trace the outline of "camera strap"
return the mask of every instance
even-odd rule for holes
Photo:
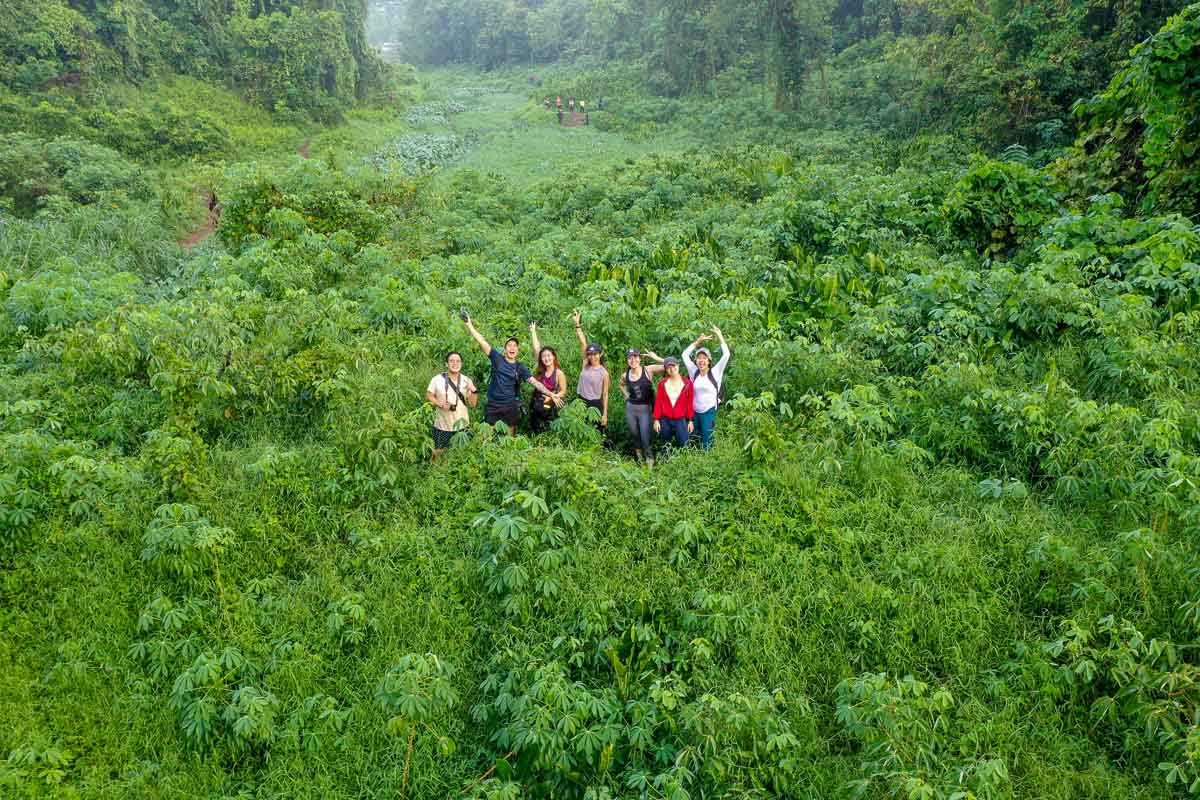
[[[448,387],[453,389],[459,400],[460,401],[465,402],[461,389],[457,382],[451,382],[447,373],[442,373],[442,376]],[[461,375],[460,373],[459,381],[461,381]]]

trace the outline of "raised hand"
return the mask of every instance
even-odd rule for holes
[[[576,327],[581,326],[581,312],[577,309],[572,312],[572,319]]]

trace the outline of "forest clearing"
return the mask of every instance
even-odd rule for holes
[[[0,796],[16,798],[813,798],[1155,800],[1200,795],[1200,4],[821,4],[441,0],[207,3],[18,0],[0,10]],[[634,405],[653,405],[654,434],[639,430]]]

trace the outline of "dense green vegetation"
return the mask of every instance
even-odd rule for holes
[[[1129,50],[1187,4],[1181,0],[1120,3],[1109,0],[1015,3],[905,2],[901,0],[707,0],[701,2],[585,0],[392,0],[385,5],[407,58],[434,63],[467,62],[487,68],[508,64],[528,64],[561,58],[626,65],[622,76],[573,89],[631,100],[650,91],[663,96],[698,93],[729,100],[768,92],[775,108],[801,111],[804,119],[844,125],[884,126],[906,135],[933,127],[972,135],[993,146],[1019,142],[1032,150],[1060,148],[1073,138],[1075,123],[1068,111],[1072,103],[1101,89]]]
[[[61,101],[55,89],[89,84],[90,80],[123,77],[137,81],[168,72],[228,83],[269,108],[296,111],[330,119],[383,84],[383,68],[365,38],[366,1],[362,0],[19,0],[7,0],[0,9],[0,86],[22,93],[39,92],[49,95],[41,101],[57,106]]]
[[[587,24],[546,50],[429,52],[474,63],[415,73],[362,58],[360,4],[24,3],[0,16],[0,372],[0,793],[5,797],[939,798],[1168,798],[1200,795],[1200,113],[1200,7],[1021,6],[989,9],[831,8],[819,19],[795,4],[773,8],[793,36],[799,16],[827,35],[803,55],[758,30],[756,7],[688,9],[704,26],[649,24],[683,10],[581,5]],[[671,354],[718,324],[734,352],[713,450],[673,453],[652,470],[633,464],[615,394],[612,452],[576,402],[538,439],[476,427],[433,466],[425,388],[449,347],[463,351],[468,375],[485,384],[488,363],[456,317],[462,307],[495,339],[535,321],[575,379],[573,308],[611,355],[631,345]],[[563,128],[539,104],[545,93],[597,97],[612,98],[587,127]],[[871,62],[958,68],[942,85],[863,83]],[[1016,115],[1003,88],[1026,68],[1066,80]],[[780,99],[760,90],[779,81],[773,47],[805,66]],[[713,58],[704,72],[659,61],[667,51]],[[286,42],[308,23],[331,26],[296,51]],[[338,66],[332,86],[291,59]],[[521,18],[548,20],[575,8],[548,2]],[[505,62],[580,54],[590,58],[529,67]],[[361,89],[369,62],[392,96]],[[877,101],[898,86],[906,93],[902,113]],[[1089,64],[1067,71],[1055,58],[1070,50]]]

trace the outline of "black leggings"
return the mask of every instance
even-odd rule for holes
[[[559,409],[552,404],[547,408],[544,404],[542,395],[536,393],[530,404],[530,421],[532,433],[537,434],[545,432],[549,427],[550,423],[558,417]]]
[[[625,407],[625,419],[633,441],[634,448],[642,451],[644,455],[648,457],[652,455],[653,412],[652,406],[627,403]]]

